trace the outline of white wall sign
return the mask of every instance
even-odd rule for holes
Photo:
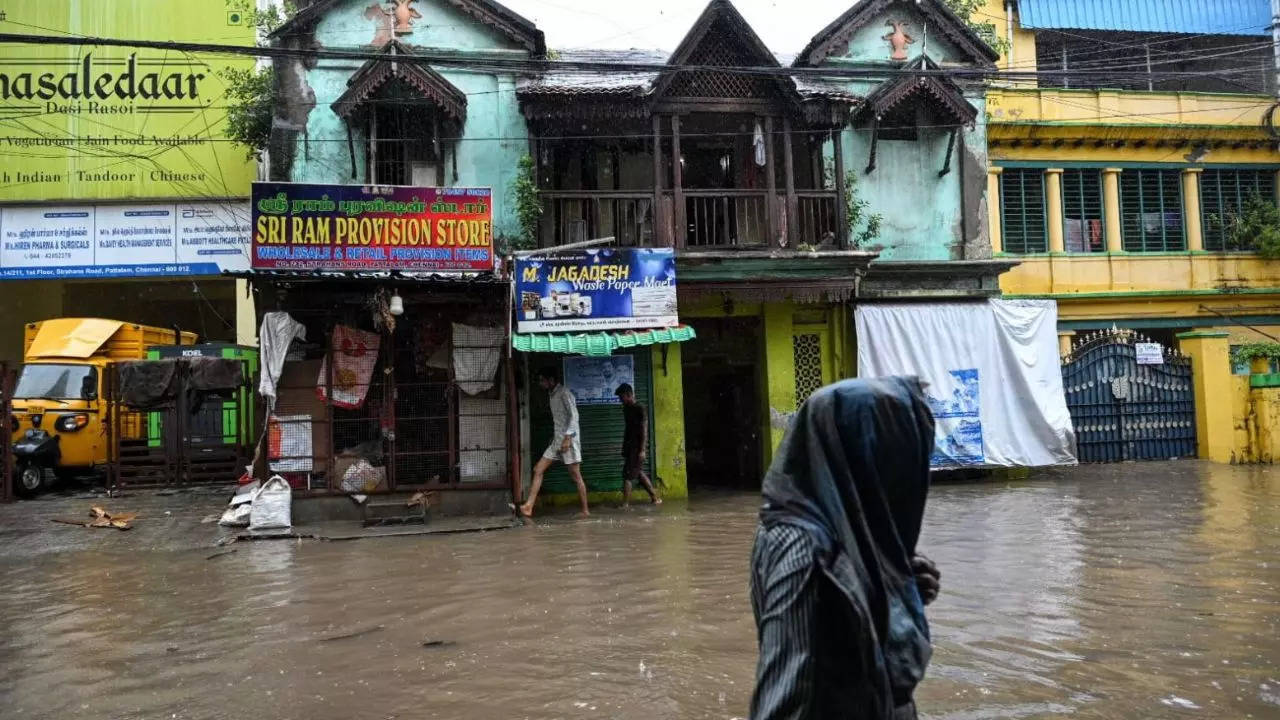
[[[1164,365],[1163,350],[1162,344],[1157,343],[1135,343],[1136,362],[1140,365]]]
[[[0,280],[210,275],[249,269],[250,211],[247,202],[198,202],[182,203],[112,204],[66,206],[12,206],[0,208]]]

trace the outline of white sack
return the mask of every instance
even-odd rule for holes
[[[278,529],[288,530],[291,526],[291,507],[292,489],[284,479],[275,474],[259,490],[251,504],[249,529],[252,531]]]
[[[452,327],[453,363],[456,383],[463,392],[469,395],[475,395],[487,391],[494,386],[502,348],[506,342],[506,331],[504,327],[489,328],[469,326],[455,323]]]
[[[917,375],[929,385],[925,391],[936,420],[937,441],[931,465],[938,468],[976,466],[1039,466],[1075,463],[1075,438],[1062,387],[1056,328],[1056,302],[1033,300],[1007,301],[995,300],[977,303],[862,305],[856,311],[859,377]]]

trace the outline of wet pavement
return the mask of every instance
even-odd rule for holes
[[[335,543],[296,540],[238,543],[217,555],[199,515],[139,521],[134,535],[36,522],[15,526],[12,508],[0,509],[0,667],[0,715],[6,718],[589,718],[744,718],[752,684],[756,648],[745,581],[757,499],[750,495],[716,495],[625,512],[601,507],[589,522],[554,516],[528,528],[466,535],[403,537]],[[1090,467],[1042,473],[1029,483],[938,485],[931,496],[922,549],[943,568],[943,594],[930,611],[937,652],[917,701],[928,718],[1275,718],[1280,708],[1280,471],[1183,462]]]

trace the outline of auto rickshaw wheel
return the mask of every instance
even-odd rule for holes
[[[40,465],[32,463],[23,463],[18,465],[14,478],[14,489],[17,495],[24,498],[33,497],[46,487],[45,471]]]

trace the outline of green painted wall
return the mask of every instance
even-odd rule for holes
[[[449,67],[434,67],[437,71],[467,96],[467,116],[460,141],[454,146],[457,153],[457,178],[453,177],[452,151],[446,152],[446,185],[464,187],[491,187],[494,191],[493,210],[496,236],[515,234],[518,229],[511,192],[519,160],[528,150],[528,131],[515,96],[515,75]],[[290,179],[296,182],[341,184],[366,182],[367,136],[362,127],[353,128],[356,174],[353,178],[346,126],[330,106],[346,90],[348,80],[361,67],[361,62],[323,60],[305,73],[305,81],[314,94],[314,107],[307,118],[306,131],[298,138]],[[528,55],[505,37],[444,2],[419,2],[414,5],[425,17],[415,21],[414,33],[397,37],[401,42],[427,52],[448,51],[478,57]],[[363,17],[369,0],[349,0],[334,7],[317,26],[316,40],[324,49],[368,51],[375,32],[374,22]]]
[[[856,175],[856,194],[870,203],[869,212],[883,215],[880,235],[866,246],[880,251],[882,260],[932,261],[991,257],[986,226],[986,132],[983,123],[962,133],[951,160],[951,172],[940,177],[949,144],[949,129],[921,129],[917,141],[879,140],[875,171],[867,173],[871,144],[871,134],[867,118],[858,118],[843,132],[844,166]],[[924,54],[943,67],[966,61],[963,55],[935,28],[926,34],[924,17],[906,3],[900,3],[854,32],[846,54],[827,59],[826,66],[896,69],[902,65],[890,61],[890,44],[882,38],[892,30],[887,20],[907,20],[906,32],[916,40],[906,48],[911,61]],[[886,74],[883,78],[840,80],[854,93],[865,97],[892,76]],[[961,149],[967,147],[968,185],[965,189],[969,225],[962,238]],[[969,102],[977,108],[979,119],[985,116],[985,89],[978,87],[964,91]],[[832,157],[830,142],[825,156]]]
[[[658,479],[662,480],[664,498],[687,498],[688,492],[681,344],[666,345],[667,351],[664,365],[662,347],[656,346],[652,349],[653,387],[653,405],[652,410],[655,450],[654,471]]]

